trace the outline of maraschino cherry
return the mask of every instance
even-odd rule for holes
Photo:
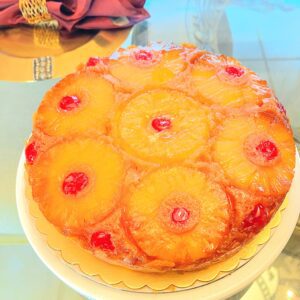
[[[227,66],[225,69],[226,73],[234,77],[240,77],[244,74],[244,70],[241,68],[233,66]]]
[[[256,150],[267,160],[272,160],[278,156],[278,149],[275,144],[272,141],[268,140],[263,140],[256,146]]]
[[[165,117],[158,117],[153,119],[151,124],[153,128],[154,129],[159,132],[168,129],[170,129],[172,124],[170,119]]]
[[[59,108],[64,111],[71,111],[73,110],[79,106],[81,102],[80,100],[77,96],[73,95],[74,96],[65,96],[60,100],[59,104]]]
[[[89,181],[89,179],[87,175],[83,172],[73,172],[68,175],[65,178],[63,182],[62,187],[63,192],[67,195],[76,195],[80,192],[88,185]]]
[[[35,142],[34,141],[27,145],[27,146],[25,150],[25,154],[26,160],[28,164],[33,164],[36,158],[38,153],[37,148],[38,148]]]
[[[184,223],[189,219],[190,215],[190,213],[186,208],[182,207],[175,207],[172,213],[172,221],[176,223]]]
[[[90,57],[88,60],[86,65],[89,67],[91,67],[95,66],[100,63],[100,58],[98,57]]]
[[[261,228],[267,223],[268,219],[268,213],[264,205],[260,203],[258,203],[244,220],[243,222],[243,226],[244,228],[248,228],[252,227],[257,229]]]
[[[153,60],[153,56],[152,52],[145,50],[141,49],[143,50],[136,51],[134,54],[135,59],[138,61],[145,61],[143,62],[149,61],[149,62]]]
[[[93,248],[99,248],[103,250],[108,250],[112,251],[116,248],[115,247],[112,242],[111,238],[111,234],[108,233],[103,231],[98,231],[94,233],[93,233],[91,237],[91,241],[90,242]]]

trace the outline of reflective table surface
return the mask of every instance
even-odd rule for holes
[[[147,0],[146,7],[152,17],[135,26],[121,44],[125,47],[131,44],[145,45],[152,41],[164,41],[177,43],[190,42],[202,48],[234,57],[266,79],[286,108],[294,130],[295,140],[300,142],[300,1],[260,0],[163,0]],[[15,200],[15,177],[18,160],[26,139],[31,131],[32,114],[36,110],[43,95],[58,79],[50,76],[45,81],[43,77],[31,82],[22,82],[0,81],[0,228],[0,299],[28,299],[32,300],[45,299],[82,299],[82,297],[58,280],[39,260],[26,240],[18,219]],[[274,299],[300,299],[300,228],[296,227],[294,233],[286,247],[271,267],[267,270],[248,288],[231,299],[253,299],[261,300]],[[9,73],[22,72],[22,68],[8,71]],[[5,68],[5,60],[1,59],[0,69]]]

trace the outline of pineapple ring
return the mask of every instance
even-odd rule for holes
[[[193,86],[195,87],[196,91],[202,98],[206,99],[208,103],[213,104],[236,106],[240,106],[247,103],[252,103],[254,104],[259,103],[259,95],[267,93],[263,86],[259,88],[255,89],[251,86],[255,83],[258,88],[261,84],[255,75],[245,68],[227,58],[227,61],[223,62],[224,58],[209,53],[201,52],[191,59],[191,75]]]
[[[209,257],[223,241],[229,229],[230,217],[229,203],[225,194],[219,186],[209,181],[203,173],[190,169],[182,167],[174,167],[172,168],[165,168],[157,170],[145,177],[135,191],[129,198],[125,206],[125,219],[131,235],[139,247],[149,256],[162,260],[172,262],[179,265],[191,263],[197,260]],[[170,213],[166,213],[166,208],[170,207],[170,198],[174,198],[174,209],[173,214],[178,208],[178,201],[180,201],[181,209],[188,209],[193,224],[184,230],[172,230],[177,226],[179,229],[181,226],[185,227],[184,223],[178,224],[174,224],[173,217]],[[187,217],[183,214],[177,214],[176,220],[180,220],[184,222]],[[169,222],[169,226],[165,224]]]
[[[124,169],[123,161],[120,155],[109,145],[100,140],[86,139],[76,139],[74,140],[57,144],[45,152],[40,155],[39,160],[32,165],[33,170],[31,180],[33,197],[39,204],[41,210],[48,220],[62,229],[66,230],[77,231],[86,226],[102,220],[114,209],[120,196]],[[69,184],[70,174],[84,175],[85,182],[78,188],[83,190],[74,194],[74,186]]]
[[[261,116],[255,117],[239,117],[228,119],[224,123],[221,130],[218,134],[213,149],[213,156],[215,161],[219,163],[227,175],[232,181],[234,185],[240,188],[253,191],[267,196],[274,195],[282,195],[288,192],[294,173],[293,171],[295,163],[295,147],[292,134],[283,124],[275,121],[270,118]],[[257,157],[265,141],[265,145],[273,148],[265,149],[265,153],[260,156],[267,155],[265,159]]]
[[[133,98],[117,113],[114,132],[115,136],[120,144],[127,152],[137,156],[145,160],[158,163],[166,163],[183,160],[194,153],[202,153],[205,149],[207,141],[209,137],[209,123],[208,119],[209,111],[199,103],[195,101],[181,92],[163,89],[158,89],[142,93]]]
[[[35,126],[46,134],[52,136],[63,136],[75,134],[83,134],[91,129],[102,133],[104,132],[108,114],[112,108],[114,103],[114,94],[112,85],[98,74],[91,71],[73,73],[69,75],[53,87],[45,96],[39,108],[35,117]]]
[[[132,48],[129,52],[121,53],[118,60],[110,60],[110,71],[112,75],[120,80],[124,85],[124,83],[130,88],[135,89],[142,88],[148,85],[159,85],[165,83],[173,78],[183,70],[186,64],[181,56],[182,50],[178,49],[174,49],[169,51],[150,51],[137,48]]]

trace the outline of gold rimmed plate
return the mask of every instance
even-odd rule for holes
[[[71,33],[60,31],[51,25],[27,26],[19,26],[11,28],[4,28],[0,29],[0,66],[0,80],[7,81],[15,81],[19,82],[43,80],[48,79],[62,77],[69,73],[73,72],[76,66],[85,61],[91,56],[108,56],[118,49],[128,36],[130,29],[91,31],[78,31]]]

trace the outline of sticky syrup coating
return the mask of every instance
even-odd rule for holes
[[[171,46],[141,48],[133,46],[119,51],[111,57],[102,58],[95,56],[79,67],[76,72],[63,79],[46,93],[34,117],[33,132],[25,147],[26,167],[33,197],[46,218],[64,234],[73,236],[78,242],[78,247],[83,247],[102,260],[136,270],[147,272],[161,272],[177,270],[188,271],[200,269],[222,260],[236,252],[262,229],[277,211],[290,187],[294,175],[295,157],[295,148],[289,123],[285,110],[265,81],[233,58],[200,50],[192,45]]]

